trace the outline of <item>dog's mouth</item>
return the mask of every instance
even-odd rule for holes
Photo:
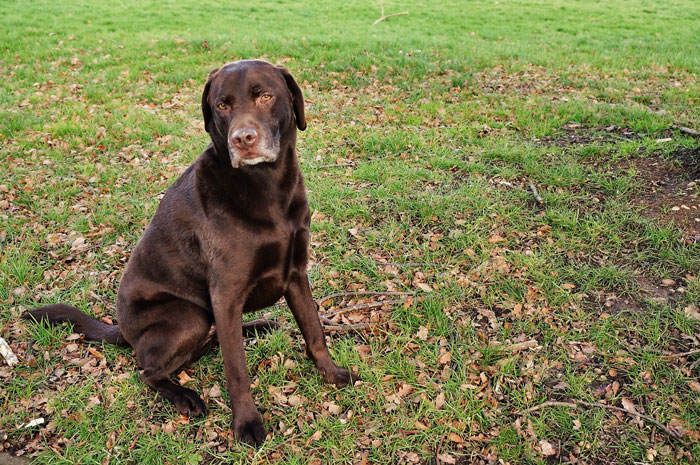
[[[278,147],[270,147],[269,144],[256,144],[255,146],[248,149],[241,149],[229,144],[229,152],[231,163],[233,168],[238,168],[242,166],[250,166],[262,163],[271,163],[276,161],[278,157],[279,149]],[[278,146],[280,144],[273,144]]]

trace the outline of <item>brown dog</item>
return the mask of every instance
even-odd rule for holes
[[[242,314],[269,306],[284,296],[305,339],[307,352],[325,381],[339,386],[355,382],[357,375],[335,365],[328,351],[306,273],[308,256],[310,213],[295,151],[296,129],[305,130],[304,102],[300,88],[287,70],[256,59],[230,63],[211,72],[202,95],[203,122],[213,142],[167,191],[151,221],[133,251],[119,286],[117,308],[118,327],[107,325],[66,304],[48,305],[24,316],[55,323],[69,321],[88,339],[131,346],[140,364],[144,382],[173,403],[180,412],[203,416],[206,410],[203,400],[193,391],[172,382],[169,375],[205,354],[214,342],[214,326],[221,347],[233,415],[233,431],[237,439],[259,446],[267,435],[251,394],[244,351],[244,330],[268,328],[271,323],[260,320],[243,326]]]

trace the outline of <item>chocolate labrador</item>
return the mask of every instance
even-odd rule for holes
[[[117,312],[118,326],[107,325],[66,304],[49,305],[29,312],[24,318],[45,319],[52,323],[69,322],[88,339],[131,346],[142,369],[142,381],[172,402],[181,413],[203,416],[207,408],[197,393],[171,381],[170,374],[199,358],[219,339],[233,416],[232,428],[236,439],[259,446],[267,434],[251,394],[244,350],[244,331],[269,328],[272,323],[260,320],[244,325],[242,315],[271,305],[284,296],[305,339],[307,353],[325,381],[340,386],[355,382],[357,375],[336,365],[329,354],[306,272],[308,258],[310,213],[295,150],[296,129],[306,129],[303,94],[291,74],[285,69],[260,60],[242,60],[211,71],[203,91],[202,106],[205,127],[212,141],[201,155],[168,189],[153,217],[133,251],[118,288]]]

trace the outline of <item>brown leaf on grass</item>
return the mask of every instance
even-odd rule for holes
[[[309,437],[306,442],[306,446],[309,446],[312,441],[316,441],[320,439],[322,435],[322,430],[317,430],[314,434]]]
[[[450,432],[448,435],[448,439],[452,442],[459,444],[461,444],[465,442],[465,441],[462,437],[457,434],[453,432]]]
[[[440,392],[436,397],[434,403],[436,409],[441,409],[444,405],[446,401],[446,397],[444,392]]]
[[[336,415],[340,413],[341,411],[341,407],[333,402],[331,401],[327,401],[329,402],[323,402],[322,407],[327,410],[332,414]]]
[[[427,430],[428,428],[428,426],[424,423],[418,420],[416,420],[414,424],[415,427],[422,430]]]
[[[639,413],[636,408],[635,404],[629,399],[624,396],[621,400],[622,405],[624,409],[633,414]],[[634,415],[632,421],[641,427],[643,424],[642,420],[638,416]]]
[[[433,292],[433,288],[429,285],[426,283],[416,283],[416,286],[425,292]]]
[[[105,356],[95,349],[91,347],[87,347],[88,352],[90,352],[95,358],[99,359],[103,359],[104,357]]]
[[[397,391],[397,395],[402,398],[412,393],[414,389],[413,386],[407,383],[403,383],[402,387]]]
[[[161,428],[164,432],[169,433],[173,433],[176,429],[176,427],[172,420],[167,422],[168,423],[163,424]]]
[[[192,382],[196,381],[192,378],[183,370],[178,374],[179,382],[180,385],[183,386],[191,382]]]
[[[444,352],[438,357],[438,361],[439,365],[445,365],[450,363],[452,358],[451,353],[449,352]]]
[[[558,455],[558,451],[556,447],[554,446],[549,442],[545,440],[542,440],[538,442],[543,455],[547,457],[554,456]]]
[[[217,398],[221,396],[221,390],[217,382],[207,391],[207,396],[211,398]]]
[[[700,310],[698,306],[694,305],[689,305],[684,308],[684,313],[687,317],[691,319],[700,320]]]
[[[439,454],[438,453],[437,458],[440,462],[451,465],[456,464],[457,462],[456,458],[448,454]]]
[[[488,237],[488,242],[492,244],[494,243],[505,242],[506,240],[505,238],[501,236],[497,233],[495,233]]]

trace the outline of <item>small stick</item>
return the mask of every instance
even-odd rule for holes
[[[539,204],[542,204],[543,203],[543,199],[542,198],[539,194],[536,188],[533,183],[528,181],[529,186],[536,200]]]
[[[327,332],[334,331],[338,332],[355,331],[359,329],[363,329],[371,327],[376,326],[376,324],[368,323],[357,323],[359,324],[328,325],[324,325],[324,330]]]
[[[502,351],[513,352],[517,352],[531,348],[534,348],[538,346],[538,341],[534,339],[526,341],[520,343],[512,344],[501,348]]]
[[[526,413],[533,412],[542,408],[551,406],[558,407],[578,408],[583,407],[595,407],[622,412],[647,421],[652,424],[665,433],[683,444],[682,437],[672,430],[666,427],[653,418],[635,411],[631,411],[620,407],[599,403],[592,403],[573,399],[571,402],[552,401],[548,401],[525,410],[521,413]]]
[[[501,352],[517,352],[532,348],[538,347],[538,341],[534,339],[522,342],[505,346],[501,346],[497,344],[490,344],[488,348],[496,349]],[[482,352],[478,351],[470,355],[467,359],[473,360],[477,360],[483,357]]]
[[[379,4],[381,9],[381,17],[375,21],[372,25],[374,25],[390,17],[394,16],[403,15],[407,15],[408,11],[404,12],[387,15],[386,16],[384,12],[383,1],[379,0]]]
[[[405,12],[396,13],[383,16],[378,19],[374,22],[371,24],[374,25],[391,17],[402,15],[407,15],[410,13],[407,11],[403,11]]]
[[[356,292],[345,292],[332,294],[321,298],[316,300],[316,302],[319,306],[322,303],[337,297],[361,296],[365,295],[376,296],[405,295],[412,295],[415,293],[409,292],[385,291],[366,291]]]
[[[378,301],[361,304],[358,304],[340,308],[330,312],[323,314],[322,316],[327,318],[329,317],[356,310],[363,310],[380,307],[386,304],[394,304],[406,302],[405,298],[401,300],[396,300]]]
[[[700,136],[700,132],[694,129],[686,127],[680,126],[672,126],[673,129],[677,129],[682,133],[684,133],[690,135],[694,137],[698,137]]]
[[[445,437],[443,436],[440,441],[438,446],[437,447],[435,455],[436,460],[436,464],[439,464],[440,462],[439,456],[440,454],[441,449],[445,439]]]
[[[696,349],[685,352],[679,353],[668,352],[664,353],[664,357],[671,358],[679,358],[684,357],[689,355],[693,355],[697,353],[700,353],[700,348]]]
[[[376,264],[384,266],[409,267],[419,267],[423,266],[434,267],[440,267],[444,268],[454,266],[456,265],[442,264],[423,262],[407,262],[403,263],[382,261],[378,260],[373,260]]]
[[[346,162],[342,163],[338,163],[323,165],[317,166],[311,168],[320,169],[330,168],[337,167],[350,167],[355,166],[359,163],[355,162]]]
[[[0,353],[3,357],[9,366],[13,366],[19,363],[19,361],[7,342],[0,336]]]

